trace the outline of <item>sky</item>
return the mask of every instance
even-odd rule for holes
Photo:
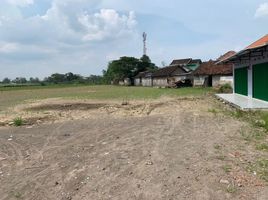
[[[268,34],[268,0],[204,0],[200,1],[192,0],[98,0],[0,0],[0,80],[6,77],[12,78],[21,77],[36,77],[43,78],[53,73],[63,73],[72,72],[87,76],[91,74],[102,74],[102,70],[106,69],[109,61],[125,56],[141,57],[143,53],[142,32],[147,32],[147,41],[148,55],[157,66],[168,65],[173,59],[188,58],[199,58],[204,61],[217,58],[229,50],[239,51],[264,35]]]

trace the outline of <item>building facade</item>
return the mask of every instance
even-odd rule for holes
[[[247,96],[253,98],[261,100],[268,101],[268,34],[243,50],[239,52],[235,55],[225,61],[226,62],[231,62],[234,66],[233,70],[234,76],[234,93]]]

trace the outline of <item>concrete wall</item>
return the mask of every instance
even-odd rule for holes
[[[216,76],[212,76],[212,86],[215,87],[221,86],[225,84],[230,84],[233,88],[233,76],[226,76],[214,75]],[[206,78],[208,78],[208,75],[202,75],[200,76],[194,76],[194,86],[204,86]]]
[[[160,77],[158,78],[153,78],[153,86],[166,87],[168,86],[168,79],[163,77],[164,78]]]
[[[142,84],[141,85],[145,87],[151,87],[152,85],[152,78],[150,77],[148,78],[142,78]]]
[[[135,78],[134,81],[134,85],[137,86],[141,86],[142,85],[141,78]]]
[[[221,86],[225,84],[230,84],[233,88],[233,76],[224,76],[216,75],[212,77],[212,86],[215,87]]]
[[[188,77],[186,76],[175,76],[173,77],[159,77],[159,78],[157,77],[153,78],[153,86],[166,87],[174,85],[174,83],[179,81],[184,80]]]
[[[131,85],[131,81],[130,78],[125,78],[124,81],[124,85],[126,86],[130,86]]]
[[[205,82],[205,79],[209,76],[205,76],[201,75],[203,76],[194,76],[193,83],[194,86],[203,86]]]
[[[125,85],[124,81],[119,81],[119,83],[117,83],[121,86],[124,86]]]

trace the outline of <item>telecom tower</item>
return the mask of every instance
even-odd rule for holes
[[[143,36],[143,55],[147,55],[147,49],[146,45],[147,35],[144,31]]]

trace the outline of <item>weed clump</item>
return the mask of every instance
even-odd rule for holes
[[[259,143],[256,147],[257,150],[264,151],[268,151],[268,144],[264,143],[260,144]]]
[[[13,119],[13,124],[18,127],[18,126],[22,126],[23,124],[23,119],[20,117],[16,117],[18,118]]]
[[[266,159],[261,159],[259,160],[255,163],[250,166],[249,166],[248,170],[253,173],[257,175],[262,179],[267,182],[268,182],[268,160]]]
[[[231,85],[229,84],[225,84],[221,86],[218,90],[219,93],[232,93],[233,91],[233,89]]]

